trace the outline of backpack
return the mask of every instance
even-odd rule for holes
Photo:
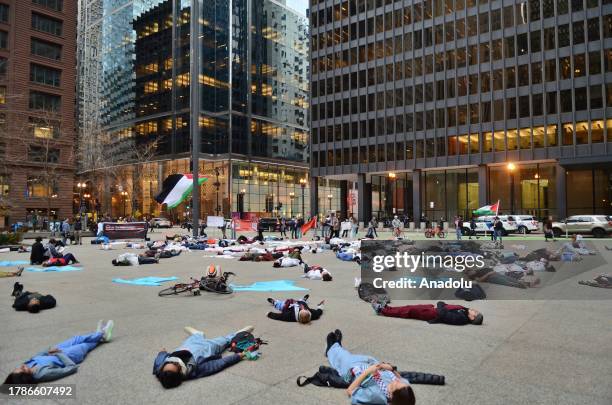
[[[324,366],[320,366],[318,371],[311,377],[299,376],[296,382],[298,386],[302,387],[309,384],[325,387],[342,388],[348,388],[350,384],[343,379],[335,369]],[[403,371],[398,373],[412,384],[443,385],[445,384],[445,376],[418,372],[409,372]]]
[[[253,352],[258,350],[260,346],[267,343],[259,338],[255,338],[253,334],[249,332],[244,331],[236,334],[231,341],[229,350],[235,353],[240,353],[246,351]]]
[[[455,295],[458,298],[462,299],[466,301],[470,301],[482,299],[486,299],[486,293],[479,284],[472,282],[472,288],[460,288],[456,290]]]
[[[391,300],[387,294],[386,290],[382,289],[378,289],[374,287],[372,283],[361,283],[358,287],[358,292],[359,298],[369,303],[376,302],[384,305],[391,302]]]

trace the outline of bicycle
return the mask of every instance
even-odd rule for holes
[[[231,276],[235,276],[235,273],[231,272],[223,272],[220,277],[202,277],[199,289],[220,294],[229,294],[233,293],[233,288],[229,284],[229,280]]]
[[[162,297],[163,296],[177,295],[185,293],[191,293],[195,296],[202,295],[200,290],[201,286],[201,280],[193,279],[195,278],[190,277],[191,283],[178,283],[168,288],[159,291],[158,296]]]
[[[446,237],[446,235],[444,231],[439,229],[427,228],[424,233],[425,237],[428,238],[435,238],[436,236],[442,239]]]
[[[393,229],[393,236],[398,239],[403,239],[403,232],[400,227],[396,227],[394,228]]]

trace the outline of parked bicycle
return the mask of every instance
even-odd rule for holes
[[[433,238],[437,237],[442,239],[446,237],[446,235],[444,231],[437,227],[435,228],[426,228],[424,234],[426,238]]]

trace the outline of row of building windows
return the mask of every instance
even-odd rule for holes
[[[59,112],[61,105],[61,96],[37,91],[31,91],[29,97],[29,108],[31,109],[48,111],[49,112]]]
[[[327,46],[328,54],[313,57],[313,74],[367,62],[420,49],[426,46],[425,67],[419,71],[419,63],[415,64],[415,76],[457,68],[510,58],[552,50],[599,40],[603,37],[612,39],[612,15],[604,15],[601,31],[599,16],[586,20],[586,29],[583,21],[560,25],[504,37],[494,38],[489,42],[489,38],[480,44],[464,45],[445,52],[434,51],[433,44],[442,44],[445,37],[443,27],[434,35],[431,28],[410,32],[352,48],[335,52],[330,43],[319,43],[320,48]],[[446,34],[447,41],[453,37],[452,23],[447,23]],[[404,59],[409,60],[417,56],[407,55]],[[317,42],[313,41],[313,50],[317,47]],[[452,44],[447,44],[447,48],[455,48]]]
[[[497,69],[481,70],[480,76],[476,73],[466,76],[467,70],[455,72],[450,70],[447,74],[447,83],[444,87],[444,80],[439,80],[434,83],[426,83],[425,86],[436,86],[436,94],[441,94],[440,89],[447,88],[447,97],[463,96],[469,94],[475,94],[479,91],[478,84],[480,80],[480,92],[486,92],[511,88],[530,85],[582,77],[588,74],[594,75],[602,73],[602,53],[598,50],[586,53],[577,53],[571,56],[564,56],[557,59],[550,59]],[[410,61],[393,63],[313,81],[312,88],[313,104],[318,102],[317,97],[388,83],[404,79],[409,80],[414,70],[415,76],[423,73],[423,58],[414,58],[413,65]],[[612,72],[612,49],[604,49],[603,70],[607,72]],[[434,56],[425,57],[425,72],[432,68]],[[444,53],[435,55],[436,70],[439,62],[444,67]],[[457,92],[455,92],[455,79],[457,83]],[[436,98],[442,99],[443,95]]]
[[[524,150],[562,145],[566,146],[577,144],[601,143],[607,138],[607,142],[612,142],[612,120],[599,120],[590,122],[565,123],[559,127],[555,124],[543,127],[511,129],[489,132],[466,134],[455,136],[420,139],[405,142],[401,141],[389,144],[365,145],[335,150],[315,151],[312,158],[313,167],[329,167],[356,164],[409,160],[417,158],[427,158],[520,150]],[[607,125],[607,137],[604,136],[604,125]]]
[[[63,0],[32,0],[32,3],[38,5],[57,11],[62,11],[63,9]]]
[[[457,126],[533,117],[552,114],[599,109],[604,106],[602,85],[557,91],[506,98],[427,110],[395,114],[391,116],[374,118],[359,122],[355,119],[351,124],[322,126],[320,122],[313,122],[321,119],[339,117],[343,114],[355,114],[376,111],[377,107],[384,108],[385,100],[388,109],[394,105],[393,99],[395,92],[391,91],[386,98],[383,93],[376,97],[361,96],[322,104],[321,113],[327,111],[327,115],[319,116],[317,108],[313,109],[312,143],[329,142],[349,139],[349,133],[354,140],[358,137],[358,132],[350,129],[351,126],[363,125],[367,130],[361,131],[362,137],[373,137],[379,135],[438,129]],[[606,105],[612,108],[612,82],[606,86]]]
[[[50,85],[50,86],[59,87],[60,85],[61,70],[48,67],[32,63],[30,66],[30,81],[41,84]]]
[[[57,36],[62,36],[63,30],[63,22],[60,20],[36,13],[32,13],[31,26],[32,29],[50,34]]]
[[[61,45],[49,42],[35,38],[31,38],[31,54],[33,55],[42,57],[54,60],[60,60],[62,52],[62,46]]]
[[[585,9],[585,3],[581,0],[528,0],[523,0],[514,5],[503,7],[503,24],[504,28],[525,24],[531,22],[566,14],[570,12],[578,12]],[[401,8],[403,24],[409,24],[436,18],[479,5],[488,4],[488,0],[479,1],[473,0],[434,0],[414,1],[406,0]],[[351,16],[377,9],[385,5],[393,4],[394,0],[365,0],[345,1],[330,7],[317,9],[318,0],[312,0],[311,24],[313,28],[341,21]],[[491,19],[497,27],[497,20],[501,28],[502,16],[502,9],[497,9]],[[586,0],[586,9],[594,8],[599,6],[598,0]],[[612,0],[603,0],[603,4],[610,4]],[[394,19],[385,15],[385,19],[390,18],[393,24]],[[395,21],[396,25],[401,26],[402,22]],[[395,0],[396,4],[403,0]]]

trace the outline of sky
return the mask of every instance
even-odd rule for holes
[[[286,0],[286,4],[291,8],[299,12],[305,16],[306,14],[306,10],[308,7],[308,0]]]

